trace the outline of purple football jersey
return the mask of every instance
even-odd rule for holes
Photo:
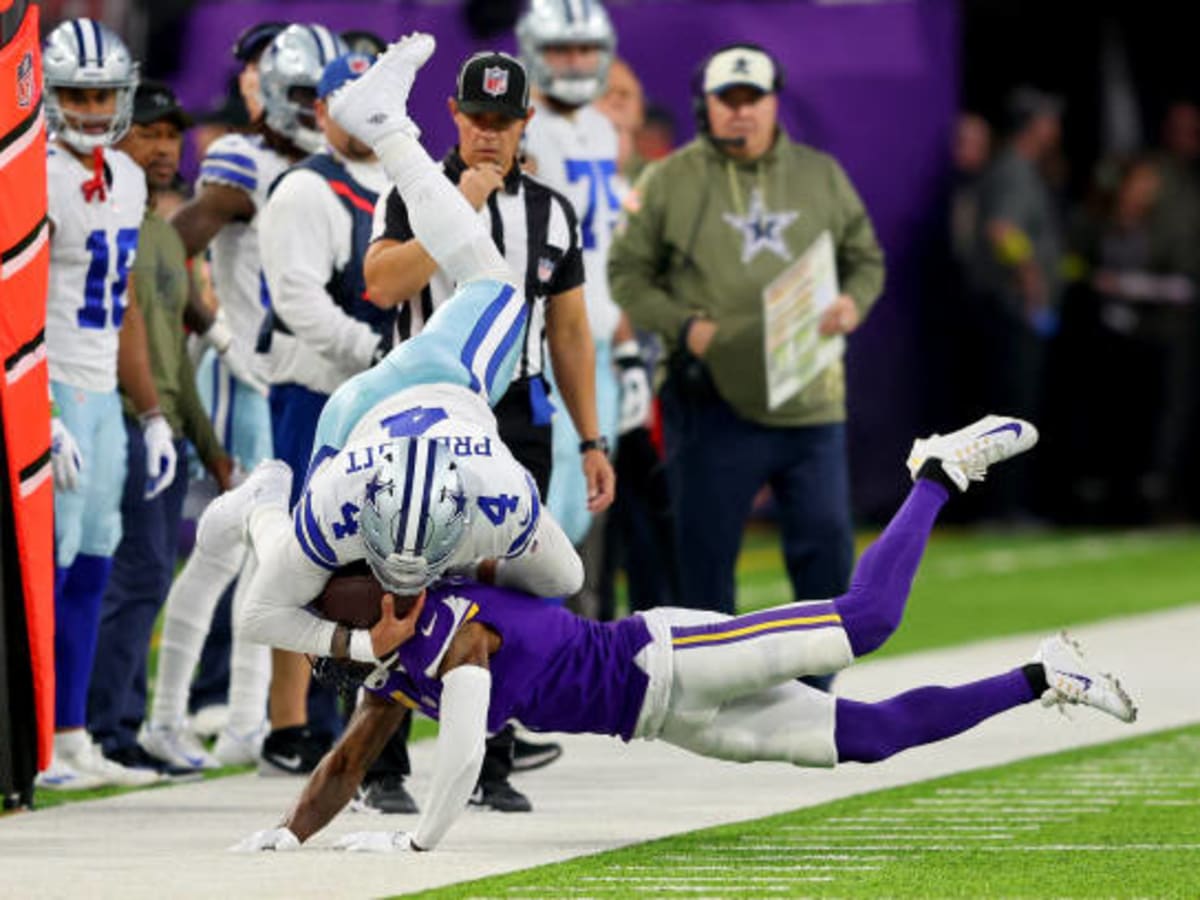
[[[640,615],[607,624],[586,620],[533,596],[503,588],[464,583],[442,585],[430,590],[413,637],[400,647],[398,661],[384,684],[367,688],[376,694],[418,708],[436,720],[442,687],[436,672],[455,633],[469,619],[486,624],[500,635],[503,644],[491,659],[492,684],[487,727],[492,734],[514,719],[531,730],[610,734],[630,741],[636,726],[649,678],[632,660],[652,638]]]

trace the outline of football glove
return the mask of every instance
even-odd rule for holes
[[[82,457],[77,442],[60,417],[56,415],[51,418],[51,440],[52,468],[55,487],[63,491],[74,491],[78,487],[82,461]]]
[[[387,853],[394,852],[406,852],[414,850],[409,833],[402,831],[389,832],[373,831],[362,831],[349,834],[342,838],[334,845],[334,849],[355,852]]]
[[[226,321],[223,310],[218,310],[216,317],[207,331],[202,335],[202,339],[217,352],[222,362],[234,377],[261,395],[266,396],[268,392],[268,385],[256,371],[252,363],[234,344],[232,331]]]
[[[618,433],[622,435],[644,424],[650,412],[652,393],[648,374],[638,344],[634,339],[623,342],[614,348],[613,361],[618,370],[620,385],[620,412]]]
[[[174,481],[176,466],[176,453],[171,428],[161,413],[153,413],[143,419],[142,424],[146,458],[146,472],[147,478],[144,499],[149,500],[158,496]]]
[[[262,851],[293,851],[299,849],[301,843],[295,834],[285,827],[279,827],[271,829],[259,830],[229,848],[231,852],[250,853]]]

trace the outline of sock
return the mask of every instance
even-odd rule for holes
[[[396,132],[379,142],[376,151],[385,169],[404,201],[414,235],[452,281],[459,284],[483,278],[514,282],[513,273],[499,252],[476,212],[414,137],[403,132]]]
[[[917,474],[917,478],[932,481],[942,486],[952,495],[960,490],[954,481],[945,470],[941,458],[929,458],[922,465]]]
[[[236,735],[245,736],[258,730],[264,721],[271,673],[269,647],[246,640],[242,633],[240,618],[257,566],[257,558],[252,550],[247,556],[234,594],[232,611],[233,623],[230,663],[228,729]]]
[[[67,731],[57,732],[54,737],[54,754],[59,755],[74,756],[81,752],[86,747],[88,740],[87,732],[82,729],[72,729]]]
[[[880,647],[899,625],[928,536],[949,493],[941,484],[923,478],[915,483],[904,503],[875,542],[865,551],[856,566],[849,591],[834,601],[856,658],[860,657]]]
[[[999,713],[1031,701],[1037,698],[1023,669],[1015,669],[1002,675],[954,687],[922,687],[874,704],[837,699],[835,716],[835,741],[839,761],[877,762],[908,748],[938,741],[960,733]]]
[[[56,726],[60,728],[82,728],[86,723],[87,694],[94,660],[99,625],[101,602],[112,567],[112,558],[79,554],[69,568],[61,589],[55,596],[55,622]]]
[[[152,726],[180,726],[186,714],[190,684],[212,621],[213,615],[222,595],[237,573],[241,558],[235,561],[206,553],[198,544],[172,585],[166,600],[157,671],[150,720]]]
[[[1044,665],[1039,662],[1037,663],[1029,663],[1023,666],[1021,670],[1027,680],[1032,691],[1035,697],[1041,697],[1049,688],[1049,684]]]

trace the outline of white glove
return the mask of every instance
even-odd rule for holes
[[[334,849],[355,852],[387,853],[394,852],[406,852],[414,850],[409,833],[402,831],[389,832],[373,831],[362,831],[349,834],[342,838],[334,845]]]
[[[176,452],[171,429],[165,418],[159,413],[153,413],[143,420],[142,424],[146,458],[146,468],[147,480],[144,498],[149,501],[162,493],[174,480],[176,468]]]
[[[300,848],[300,842],[295,834],[285,827],[280,827],[272,829],[259,830],[229,848],[230,852],[251,853],[262,851],[293,851]]]
[[[60,417],[56,415],[51,419],[51,437],[52,469],[56,488],[63,491],[74,491],[78,487],[82,461],[82,457],[77,442]]]
[[[202,337],[219,355],[223,364],[228,368],[233,376],[261,395],[266,396],[268,392],[268,385],[256,371],[252,363],[234,344],[232,332],[225,319],[223,310],[219,310],[212,324]]]
[[[621,343],[614,350],[614,363],[618,368],[620,384],[620,414],[618,428],[618,433],[623,435],[645,424],[651,408],[652,395],[649,378],[638,344],[633,339]]]

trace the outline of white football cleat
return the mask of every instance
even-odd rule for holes
[[[100,747],[89,738],[75,754],[67,758],[68,764],[77,771],[94,776],[107,784],[125,787],[142,787],[161,782],[166,779],[161,773],[149,768],[127,767],[105,757]]]
[[[433,53],[436,46],[435,39],[429,34],[414,32],[391,45],[363,75],[334,92],[329,101],[329,114],[344,129],[373,148],[390,135],[400,131],[416,139],[421,132],[407,115],[407,100],[418,71]]]
[[[923,464],[930,458],[940,459],[944,470],[961,491],[966,491],[971,481],[982,481],[990,465],[1027,451],[1037,443],[1038,431],[1032,424],[1024,420],[1008,416],[988,415],[969,426],[946,435],[935,434],[915,441],[907,461],[911,476],[915,481]]]
[[[220,495],[206,507],[197,524],[196,543],[205,553],[219,557],[224,557],[244,546],[247,538],[246,522],[251,511],[259,507],[275,505],[286,510],[289,505],[292,483],[292,471],[286,462],[270,459],[260,462],[239,486]]]
[[[1060,709],[1066,704],[1091,706],[1127,723],[1132,723],[1137,718],[1137,709],[1129,695],[1111,674],[1097,671],[1085,661],[1080,645],[1063,631],[1044,640],[1038,648],[1033,661],[1042,664],[1049,686],[1041,698],[1044,706],[1058,705]]]
[[[221,729],[213,749],[213,755],[220,766],[239,766],[252,764],[258,762],[263,741],[268,731],[268,727],[265,722],[256,729],[246,733],[236,732],[227,726]]]
[[[153,725],[145,723],[138,736],[138,742],[148,754],[167,763],[174,768],[198,770],[219,768],[221,764],[206,749],[194,733],[182,725]]]
[[[108,786],[109,782],[91,773],[86,773],[75,768],[64,755],[55,750],[52,756],[50,766],[36,775],[35,784],[37,788],[58,791],[88,790]]]

